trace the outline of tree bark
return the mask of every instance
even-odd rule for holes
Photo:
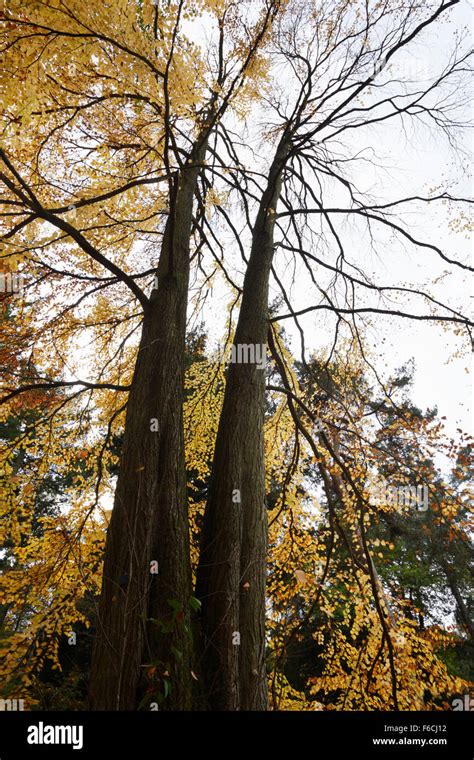
[[[457,583],[453,572],[450,568],[448,562],[441,562],[441,565],[445,573],[448,585],[455,600],[458,616],[461,623],[470,638],[471,642],[474,642],[474,625]]]
[[[267,512],[265,504],[264,421],[265,373],[254,360],[247,363],[229,363],[225,394],[215,447],[210,488],[204,518],[196,593],[202,604],[201,617],[203,638],[202,669],[208,706],[216,710],[266,710],[268,704],[265,665],[265,606],[267,531]],[[251,252],[244,282],[242,302],[234,340],[234,347],[265,345],[268,326],[268,286],[274,247],[273,233],[276,205],[280,194],[282,173],[289,150],[289,142],[285,135],[277,149],[269,174],[267,187],[262,197],[253,230]]]
[[[189,271],[190,239],[193,203],[198,175],[207,149],[207,138],[199,139],[182,171],[172,199],[158,267],[158,286],[152,293],[144,318],[143,329],[128,403],[123,447],[112,515],[107,535],[102,586],[91,674],[91,704],[93,709],[136,709],[146,680],[146,665],[154,665],[153,680],[148,682],[151,702],[156,700],[155,690],[162,691],[165,677],[172,687],[162,706],[171,709],[188,709],[191,705],[192,652],[189,632],[191,583],[182,408],[186,317]]]

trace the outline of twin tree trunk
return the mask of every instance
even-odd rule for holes
[[[164,697],[164,677],[167,682],[165,708],[187,710],[192,704],[190,614],[191,579],[182,408],[185,336],[192,215],[197,179],[206,152],[207,140],[203,139],[197,143],[189,161],[180,174],[164,235],[158,269],[158,287],[153,291],[144,316],[143,330],[128,403],[122,454],[113,510],[107,536],[102,585],[91,673],[91,704],[93,709],[136,709],[144,692],[149,690],[150,702],[155,700],[154,687]]]
[[[228,369],[223,406],[216,440],[209,494],[204,517],[196,593],[202,604],[201,614],[203,647],[201,672],[204,680],[208,708],[215,710],[264,710],[268,707],[265,661],[265,599],[267,544],[267,512],[265,498],[264,430],[265,371],[254,362],[231,363]],[[251,252],[244,282],[242,302],[234,340],[235,347],[265,345],[268,327],[268,287],[274,248],[273,234],[276,206],[281,190],[282,173],[290,145],[285,137],[279,144],[269,175],[267,187],[262,197],[253,231]]]
[[[171,685],[163,704],[166,709],[184,710],[193,708],[192,668],[193,658],[190,616],[191,579],[182,410],[185,336],[193,201],[199,172],[208,143],[202,139],[182,172],[165,231],[158,269],[158,288],[154,290],[144,317],[143,330],[128,403],[123,446],[113,509],[107,536],[102,586],[92,664],[90,697],[92,709],[135,709],[146,692],[154,702],[153,684],[161,690],[165,680]],[[204,519],[196,594],[201,601],[202,649],[200,660],[206,706],[211,709],[240,710],[267,710],[265,659],[265,605],[267,530],[263,429],[264,418],[265,372],[254,363],[230,364],[215,450],[210,491]],[[274,217],[290,143],[283,137],[276,153],[254,226],[251,251],[234,343],[253,347],[266,344],[269,276],[272,262]]]

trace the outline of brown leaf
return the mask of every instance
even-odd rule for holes
[[[303,585],[307,582],[307,578],[306,573],[302,570],[295,570],[295,575],[297,582]]]

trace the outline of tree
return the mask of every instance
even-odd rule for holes
[[[301,450],[297,495],[282,492],[273,508],[269,592],[272,610],[269,619],[272,705],[279,708],[301,709],[306,700],[326,709],[388,709],[387,700],[393,692],[385,634],[392,639],[395,676],[395,698],[401,709],[450,709],[453,697],[467,687],[468,668],[460,669],[455,654],[466,640],[463,623],[453,630],[447,621],[445,608],[450,584],[435,570],[433,559],[456,551],[470,552],[465,515],[466,501],[430,462],[429,451],[446,449],[452,462],[457,456],[441,433],[442,422],[432,410],[423,414],[411,404],[406,394],[411,374],[406,368],[386,382],[389,401],[372,389],[363,357],[354,360],[355,351],[339,351],[330,366],[315,356],[307,369],[300,365],[297,372],[305,405],[311,405],[325,429],[338,428],[353,456],[350,471],[341,474],[345,482],[353,477],[367,496],[363,533],[365,547],[378,571],[380,586],[371,593],[367,570],[353,551],[350,530],[351,517],[358,518],[359,506],[354,497],[341,500],[337,485],[325,475],[339,469],[325,450],[324,440],[319,439],[317,456],[310,450]],[[429,492],[429,510],[419,510],[415,503],[396,503],[373,485],[392,472],[389,483],[425,482]],[[387,635],[375,603],[377,592],[389,623]],[[432,586],[423,603],[412,591]],[[316,437],[318,430],[302,420],[301,430]],[[434,548],[438,535],[449,533],[445,546]],[[461,574],[468,572],[468,563],[464,559],[456,565]],[[327,395],[322,398],[316,379],[325,387]],[[360,424],[373,414],[374,425]]]
[[[421,85],[392,75],[391,64],[444,18],[457,1],[427,4],[327,2],[317,6],[296,1],[235,5],[231,2],[174,3],[120,2],[112,16],[106,3],[96,6],[73,0],[69,4],[13,3],[2,17],[5,88],[3,169],[5,261],[29,275],[20,336],[39,371],[18,386],[9,377],[3,399],[7,411],[19,396],[39,390],[61,390],[65,395],[27,431],[28,446],[44,443],[44,468],[66,467],[82,452],[85,464],[68,505],[75,549],[100,527],[97,515],[114,489],[114,506],[108,527],[91,678],[92,707],[118,709],[148,705],[152,693],[164,708],[185,709],[197,702],[227,709],[265,709],[265,569],[267,554],[268,449],[265,445],[265,404],[268,391],[284,397],[285,446],[297,437],[281,486],[279,474],[273,473],[271,488],[294,489],[301,436],[325,483],[332,528],[344,542],[360,584],[371,594],[383,641],[378,644],[391,673],[391,705],[397,707],[396,663],[387,593],[368,548],[365,525],[368,507],[360,471],[364,448],[355,459],[343,430],[317,431],[313,407],[305,402],[280,336],[280,323],[291,318],[302,336],[302,361],[307,364],[300,318],[312,312],[334,316],[328,364],[339,341],[351,334],[363,353],[362,330],[367,314],[434,321],[464,331],[471,324],[455,304],[445,303],[425,288],[372,281],[361,262],[351,260],[338,219],[352,220],[355,232],[367,231],[375,248],[389,244],[379,229],[463,272],[468,265],[412,231],[406,210],[446,204],[459,209],[466,200],[443,187],[431,193],[377,199],[358,191],[350,169],[360,160],[350,136],[393,122],[431,124],[452,141],[463,123],[465,102],[459,92],[469,57],[460,38],[442,71]],[[235,353],[269,343],[276,375],[271,389],[256,361],[229,364],[221,413],[222,373],[204,377],[205,360],[190,373],[203,378],[213,400],[204,450],[214,449],[211,480],[196,436],[183,429],[184,379],[187,309],[193,302],[198,312],[219,272],[240,310],[235,332],[231,310],[228,326]],[[192,538],[202,544],[195,592],[191,589],[195,547],[189,545],[185,442],[189,483],[208,497],[204,518],[191,519]],[[283,273],[288,263],[300,264],[320,302],[296,306]],[[261,160],[247,135],[259,136],[260,108],[267,108]],[[116,485],[111,477],[112,441],[123,438]],[[193,42],[190,28],[208,21],[211,40]],[[64,440],[75,440],[74,453],[62,462]],[[269,312],[269,289],[277,287],[281,297]],[[200,628],[193,625],[193,613],[201,604]],[[93,370],[90,379],[81,379],[81,364]]]
[[[242,347],[266,345],[268,328],[268,289],[276,249],[285,249],[301,255],[313,281],[328,303],[295,312],[277,274],[273,272],[290,311],[284,318],[320,308],[333,310],[340,322],[344,314],[358,314],[358,305],[339,308],[313,277],[313,261],[340,274],[353,293],[357,284],[382,292],[385,288],[367,283],[367,275],[358,280],[317,257],[305,244],[312,214],[320,214],[339,248],[341,262],[346,257],[331,214],[353,214],[391,226],[416,243],[408,232],[394,223],[384,210],[394,204],[371,205],[358,196],[351,183],[335,172],[330,140],[348,128],[360,128],[376,121],[434,111],[422,100],[431,93],[432,87],[423,92],[385,95],[392,83],[379,85],[381,92],[366,109],[359,105],[362,95],[373,88],[374,69],[387,63],[440,16],[452,4],[442,4],[427,13],[419,6],[386,5],[383,17],[376,6],[355,17],[345,2],[318,8],[298,5],[281,19],[274,36],[276,52],[287,65],[285,71],[291,78],[291,96],[285,104],[285,94],[267,101],[277,120],[272,129],[277,142],[251,228],[251,247],[242,290],[241,305],[234,338],[235,356]],[[263,444],[264,377],[257,362],[251,359],[249,363],[231,363],[228,370],[224,400],[214,455],[213,471],[204,523],[197,596],[203,600],[204,658],[211,704],[216,709],[266,709],[265,644],[265,560],[267,541]],[[325,174],[348,189],[354,207],[330,209],[317,194]],[[374,593],[379,582],[358,530],[351,538],[352,550],[371,576]],[[463,67],[464,55],[459,55],[437,81],[437,87]],[[333,434],[331,443],[325,440],[333,454],[339,447]],[[380,26],[387,34],[379,44],[376,31]],[[321,67],[327,67],[333,78],[321,78]],[[444,319],[466,323],[465,317],[439,317]],[[277,363],[275,344],[270,332],[269,343]],[[447,128],[450,117],[444,114],[440,122]],[[299,213],[304,217],[305,229],[297,221]],[[239,647],[232,646],[234,636],[239,635]],[[242,181],[237,192],[247,193]],[[358,118],[358,113],[368,111],[367,117]],[[386,310],[369,308],[362,311],[375,312]],[[286,210],[277,212],[279,201]],[[320,142],[328,144],[323,153]],[[342,484],[336,484],[341,497]]]
[[[188,637],[190,582],[181,405],[183,361],[193,203],[197,178],[204,163],[210,133],[239,89],[263,40],[277,4],[264,2],[256,22],[241,36],[235,25],[239,17],[232,5],[220,4],[215,13],[218,43],[217,66],[201,76],[197,87],[192,72],[200,73],[199,53],[180,31],[182,21],[195,12],[182,1],[167,15],[160,6],[121,3],[111,28],[106,8],[96,9],[74,2],[69,9],[54,5],[44,8],[31,5],[28,16],[12,7],[5,16],[7,40],[5,46],[20,78],[36,88],[25,113],[18,114],[16,123],[40,119],[48,137],[33,147],[33,155],[22,158],[29,173],[24,177],[3,151],[6,173],[1,176],[13,199],[6,202],[15,208],[15,226],[6,234],[9,238],[37,220],[44,220],[73,240],[83,252],[115,276],[97,287],[119,280],[126,284],[143,310],[142,336],[127,405],[127,421],[113,514],[108,533],[98,631],[92,673],[92,703],[102,709],[134,706],[146,640],[147,659],[159,657],[161,664],[169,662],[173,648],[183,653],[180,660],[174,659],[175,678],[171,704],[183,708],[190,705],[191,657]],[[86,237],[81,227],[63,219],[69,208],[88,210],[113,198],[113,207],[128,189],[163,183],[168,185],[167,213],[158,265],[145,274],[156,273],[157,285],[148,299],[135,280],[144,273],[130,276]],[[95,133],[92,138],[93,168],[100,176],[102,164],[112,176],[105,189],[98,181],[93,192],[77,201],[75,188],[45,188],[38,166],[45,142],[61,129],[66,143],[72,134],[73,167],[78,154],[74,131],[86,133],[90,122]],[[164,633],[148,626],[147,619],[169,614],[170,595],[182,610],[182,625]],[[123,141],[123,133],[142,133],[148,114],[152,122],[158,116],[163,124],[149,149],[146,134],[137,143]],[[126,129],[117,128],[113,118],[104,122],[103,104],[116,101],[127,106]],[[120,169],[115,179],[108,161],[110,151]],[[234,45],[234,57],[223,63],[230,45]],[[160,568],[155,578],[149,571],[152,561]],[[48,88],[39,92],[39,83],[46,77]],[[62,203],[65,189],[74,202]],[[115,212],[101,207],[102,219]],[[88,86],[78,93],[78,78]],[[42,69],[44,54],[48,68],[45,76]],[[131,74],[135,80],[130,93],[128,81]],[[123,156],[128,170],[123,182]],[[179,125],[187,121],[185,134]],[[108,73],[111,60],[114,74]],[[50,123],[45,128],[44,113]],[[12,126],[12,142],[17,137]]]

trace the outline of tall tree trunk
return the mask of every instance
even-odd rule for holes
[[[123,446],[113,511],[107,535],[101,596],[91,675],[91,704],[94,709],[136,709],[147,674],[152,674],[149,702],[157,700],[155,690],[163,692],[164,676],[172,688],[162,705],[167,709],[188,709],[191,705],[191,680],[192,656],[189,629],[191,584],[182,409],[185,335],[189,269],[189,253],[193,203],[198,174],[206,152],[207,139],[200,139],[182,171],[170,205],[170,215],[165,229],[158,269],[158,287],[153,291],[144,317],[143,330],[128,403]],[[153,665],[155,669],[147,671],[146,664]]]
[[[201,612],[203,639],[202,670],[208,704],[211,709],[232,710],[267,710],[267,693],[265,663],[265,602],[267,535],[267,512],[265,504],[264,427],[265,372],[255,361],[255,354],[248,363],[231,362],[229,366],[223,405],[215,447],[210,488],[204,519],[196,593],[202,604]],[[281,191],[281,177],[290,144],[285,136],[280,142],[269,175],[267,187],[262,197],[253,231],[251,252],[244,282],[242,302],[234,340],[237,356],[241,346],[250,347],[249,351],[266,344],[269,277],[273,255],[273,234],[276,205]]]

